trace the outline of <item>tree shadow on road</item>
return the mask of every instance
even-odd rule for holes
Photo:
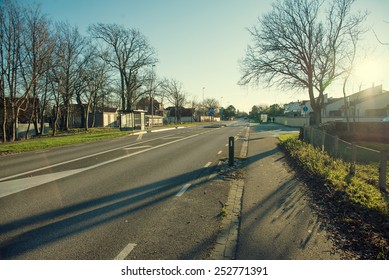
[[[256,172],[252,170],[250,190],[245,186],[244,195],[250,197],[249,201],[253,204],[243,205],[240,240],[245,239],[244,243],[239,242],[237,253],[237,259],[322,259],[323,255],[327,259],[339,258],[331,248],[321,256],[321,252],[311,252],[313,247],[316,250],[322,250],[320,243],[325,243],[327,239],[324,235],[324,229],[319,219],[311,211],[308,205],[305,184],[301,182],[288,165],[284,154],[276,144],[277,140],[273,138],[273,145],[266,142],[266,146],[258,149],[263,152],[254,153],[246,159],[238,163],[239,167],[247,169],[256,168],[259,175],[255,177]],[[266,184],[275,186],[265,190],[264,179],[268,180]],[[252,240],[250,244],[245,241]],[[261,145],[259,142],[253,145]]]
[[[210,171],[209,172],[202,168],[163,180],[101,197],[85,201],[58,209],[31,216],[21,219],[6,223],[0,225],[0,235],[9,236],[5,241],[0,244],[0,259],[9,259],[16,258],[31,250],[42,248],[48,245],[68,238],[119,219],[123,219],[129,215],[148,209],[176,196],[184,184],[195,179],[195,183],[192,183],[188,192],[204,186],[209,182],[208,177]],[[201,245],[201,249],[195,249],[192,253],[182,254],[183,257],[187,256],[193,257],[201,250],[210,246],[210,242],[217,237],[211,236],[208,241]],[[214,203],[218,206],[218,197],[213,197]],[[215,219],[216,214],[211,218]]]

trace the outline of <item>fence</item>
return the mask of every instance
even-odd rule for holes
[[[387,179],[389,179],[387,172],[388,170],[388,151],[379,151],[344,141],[337,136],[331,135],[322,130],[311,127],[302,127],[300,133],[300,138],[306,142],[325,151],[333,157],[340,158],[350,163],[350,173],[355,175],[356,169],[356,165],[357,163],[363,166],[371,166],[374,174],[370,175],[374,177],[376,173],[377,181],[377,185],[381,191],[386,192]]]

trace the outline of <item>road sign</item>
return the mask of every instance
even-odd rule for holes
[[[214,115],[214,108],[210,108],[210,112],[209,113],[212,118]]]
[[[304,105],[303,110],[305,113],[309,110],[307,106],[305,106]]]

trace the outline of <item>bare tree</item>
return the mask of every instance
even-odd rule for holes
[[[69,118],[71,101],[75,94],[75,91],[80,89],[81,83],[83,83],[81,72],[88,59],[88,54],[86,52],[88,45],[87,39],[79,33],[78,28],[72,26],[67,23],[62,22],[62,23],[57,24],[56,43],[56,59],[55,80],[60,82],[61,86],[61,94],[63,101],[64,112],[63,129],[68,131],[69,127]]]
[[[175,110],[175,123],[178,123],[178,121],[180,117],[180,111],[181,109],[184,105],[186,101],[186,93],[184,92],[182,83],[174,79],[165,79],[161,86],[163,91],[165,92],[165,96],[168,100],[174,106]]]
[[[3,101],[3,126],[3,141],[8,137],[12,141],[16,140],[18,125],[18,117],[21,107],[26,104],[27,91],[22,93],[19,89],[21,79],[20,76],[22,58],[21,57],[23,45],[22,37],[24,25],[24,20],[21,7],[11,1],[4,1],[4,3],[0,6],[2,10],[1,25],[2,50],[1,51],[2,66],[3,94],[2,93]]]
[[[219,103],[216,99],[212,98],[208,98],[204,100],[204,102],[203,106],[209,111],[209,109],[213,108],[215,109],[219,107]]]
[[[191,109],[192,119],[192,121],[196,121],[199,117],[200,116],[198,108],[200,108],[200,105],[196,97],[193,98],[193,99],[189,101],[189,105]]]
[[[109,71],[107,70],[108,66],[104,61],[100,59],[95,55],[93,55],[95,48],[91,47],[89,51],[90,55],[88,58],[88,62],[86,63],[84,69],[80,72],[81,76],[80,80],[84,81],[80,84],[80,88],[76,92],[76,98],[77,102],[81,109],[82,115],[81,127],[84,127],[87,132],[89,125],[89,115],[91,108],[95,115],[96,108],[93,109],[92,108],[92,104],[95,100],[95,107],[98,97],[106,93],[109,81]],[[94,124],[94,117],[92,123],[92,128]]]
[[[2,137],[2,142],[5,143],[6,141],[6,134],[7,112],[7,106],[5,88],[6,71],[5,66],[5,51],[3,45],[5,42],[5,37],[4,35],[5,31],[4,27],[5,27],[4,23],[5,17],[4,12],[4,8],[1,4],[0,7],[0,64],[1,68],[0,69],[0,95],[2,107],[2,113],[1,111],[2,121],[1,125]]]
[[[254,45],[248,47],[245,58],[241,61],[242,75],[239,83],[243,85],[251,83],[257,84],[263,80],[270,86],[276,85],[286,89],[307,89],[309,97],[314,113],[316,125],[321,122],[321,111],[324,101],[324,92],[330,84],[344,73],[345,64],[349,63],[349,57],[353,50],[350,44],[354,34],[362,32],[361,25],[366,19],[367,13],[351,14],[351,7],[355,0],[332,0],[325,21],[320,18],[324,1],[316,0],[278,0],[273,5],[273,10],[259,19],[259,27],[255,26],[249,31],[254,41]]]
[[[54,46],[53,41],[50,35],[50,23],[46,16],[41,13],[40,6],[35,5],[25,9],[26,26],[23,38],[23,43],[25,47],[25,58],[21,66],[22,71],[21,72],[24,83],[25,91],[31,91],[29,95],[33,98],[27,99],[33,104],[29,104],[30,108],[29,125],[33,121],[36,134],[42,133],[42,126],[39,132],[38,129],[38,123],[40,110],[44,110],[47,100],[47,91],[43,90],[44,94],[42,100],[42,108],[40,108],[39,97],[40,87],[47,89],[46,82],[44,75],[46,73],[50,70],[52,54],[54,50]],[[26,136],[27,137],[29,127],[28,125]],[[43,122],[41,124],[43,127]]]
[[[373,32],[377,40],[381,45],[386,46],[388,47],[389,45],[389,43],[387,42],[382,41],[374,30],[373,28]],[[389,21],[384,21],[385,23],[389,24]]]
[[[154,50],[151,46],[148,41],[138,30],[125,28],[115,24],[105,24],[99,23],[89,27],[89,32],[93,37],[100,40],[104,43],[102,47],[101,56],[108,64],[119,72],[120,82],[120,89],[121,107],[124,112],[132,109],[134,102],[138,99],[137,90],[144,85],[147,80],[146,75],[142,75],[145,67],[155,64],[157,61]]]

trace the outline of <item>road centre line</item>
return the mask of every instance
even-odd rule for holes
[[[124,260],[131,252],[135,247],[138,244],[130,243],[113,259],[116,260]]]
[[[182,196],[189,188],[191,185],[192,184],[185,184],[182,188],[176,195],[178,197]]]
[[[140,149],[152,147],[151,145],[146,145],[144,146],[127,147],[123,149],[127,150]]]
[[[182,136],[172,136],[163,138],[165,140],[169,140],[182,138]]]
[[[145,143],[150,142],[164,138],[167,136],[163,136],[156,138],[137,143],[135,143],[128,145],[123,146],[116,148],[111,149],[100,152],[85,156],[66,161],[51,165],[43,167],[28,171],[17,174],[2,178],[0,178],[0,182],[4,181],[18,177],[29,174],[47,169],[48,169],[59,166],[74,162],[92,157],[111,152],[134,146]],[[196,136],[200,134],[196,134],[195,136]],[[186,138],[182,138],[183,140]]]
[[[180,139],[153,147],[120,157],[100,163],[88,167],[71,170],[53,173],[20,179],[12,180],[4,182],[0,182],[0,186],[1,188],[0,193],[0,197],[8,196],[9,195],[28,189],[47,183],[54,181],[77,174],[95,168],[126,158],[143,153],[144,152],[152,150],[184,140],[185,139]],[[185,138],[188,139],[198,135],[193,135]]]
[[[0,181],[0,197],[3,197],[26,190],[47,183],[54,181],[77,174],[83,172],[99,167],[127,158],[149,151],[156,149],[198,136],[198,133],[187,137],[166,143],[133,153],[103,162],[87,167],[72,170],[64,171],[42,175],[19,179],[2,182]]]

